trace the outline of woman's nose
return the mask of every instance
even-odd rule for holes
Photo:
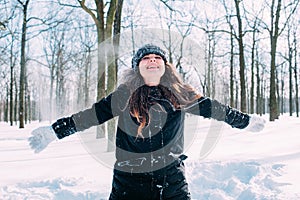
[[[156,62],[156,58],[155,57],[151,57],[150,60],[150,62]]]

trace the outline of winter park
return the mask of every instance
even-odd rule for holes
[[[145,199],[241,200],[300,200],[300,145],[299,132],[300,126],[299,107],[300,71],[299,36],[299,1],[293,0],[261,0],[253,2],[233,0],[198,1],[166,0],[148,0],[74,1],[54,0],[33,2],[29,0],[3,1],[0,5],[0,101],[0,200],[84,200]]]

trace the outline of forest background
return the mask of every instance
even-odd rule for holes
[[[91,106],[91,104],[110,93],[117,85],[122,69],[131,68],[131,57],[142,44],[154,42],[167,50],[168,58],[181,74],[185,80],[193,85],[204,95],[215,99],[248,113],[268,114],[270,122],[279,119],[281,114],[286,113],[299,117],[299,57],[300,17],[298,0],[271,0],[250,1],[234,0],[194,1],[172,0],[120,0],[102,1],[74,0],[70,1],[58,0],[33,1],[29,0],[0,0],[0,88],[0,120],[21,128],[32,121],[50,121]],[[109,141],[113,141],[115,127],[115,120],[97,129],[97,138],[108,137]],[[112,149],[114,145],[108,145],[108,150]]]

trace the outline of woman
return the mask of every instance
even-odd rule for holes
[[[189,113],[226,122],[233,127],[242,129],[246,128],[250,131],[260,131],[264,126],[265,120],[255,116],[250,116],[214,100],[202,96],[192,87],[183,82],[173,66],[168,63],[165,53],[160,47],[149,44],[139,49],[132,59],[132,68],[126,75],[126,80],[111,94],[94,104],[91,108],[58,120],[49,127],[40,127],[32,132],[33,136],[29,138],[31,147],[37,152],[43,150],[48,144],[56,139],[61,139],[74,133],[103,123],[116,116],[119,116],[116,138],[116,161],[114,167],[112,190],[110,196],[110,200],[117,199],[191,199],[184,173],[184,165],[183,161],[187,158],[183,153],[184,114]]]

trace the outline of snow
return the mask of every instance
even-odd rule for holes
[[[232,200],[239,199],[244,200],[251,199],[280,199],[300,199],[300,175],[298,171],[300,167],[300,141],[299,136],[300,122],[299,118],[284,115],[274,122],[267,122],[265,129],[258,133],[251,133],[243,130],[233,129],[227,125],[219,126],[219,133],[210,136],[216,142],[205,156],[201,155],[201,150],[210,128],[215,126],[212,121],[200,118],[196,123],[192,116],[187,121],[186,134],[193,132],[197,134],[187,135],[189,143],[185,154],[189,157],[185,162],[187,179],[193,199]],[[32,130],[40,126],[50,125],[46,122],[32,122],[23,129],[19,129],[15,126],[11,127],[3,121],[0,125],[0,200],[16,200],[23,199],[46,200],[50,199],[65,200],[108,199],[111,188],[112,174],[112,169],[97,159],[86,147],[79,133],[62,140],[53,142],[42,153],[36,154],[29,148],[27,140]],[[102,152],[106,156],[114,154]]]

